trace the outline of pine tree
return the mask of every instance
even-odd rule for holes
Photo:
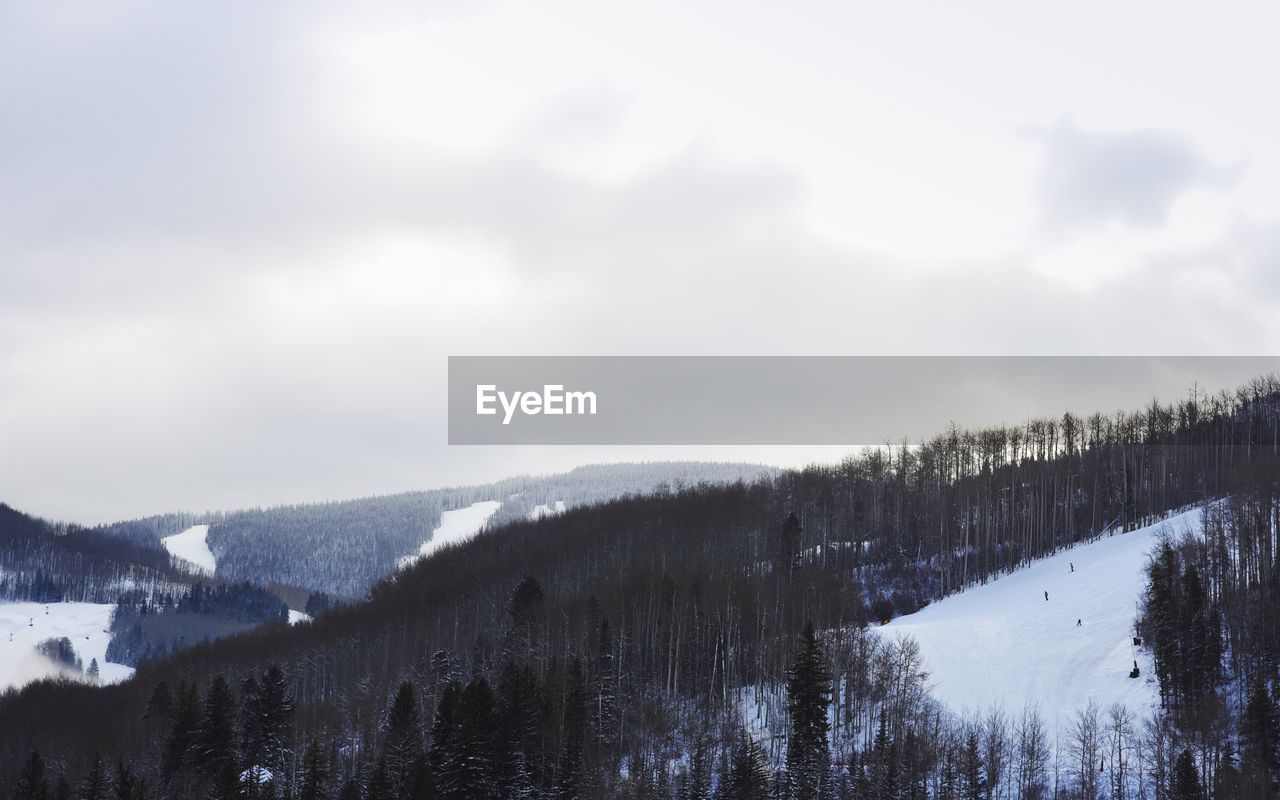
[[[298,800],[328,800],[328,771],[327,760],[320,745],[316,740],[312,740],[304,753]]]
[[[1268,796],[1272,793],[1280,770],[1280,764],[1277,760],[1277,750],[1280,745],[1280,723],[1274,702],[1260,673],[1255,669],[1250,679],[1245,708],[1240,723],[1240,731],[1242,739],[1242,770],[1244,783],[1254,792],[1267,792]]]
[[[462,691],[457,704],[455,734],[456,759],[451,759],[439,777],[440,796],[446,800],[484,800],[493,796],[496,783],[494,777],[495,704],[490,686],[484,676],[472,679]]]
[[[204,796],[209,800],[242,800],[245,796],[239,771],[233,758],[227,757],[217,763],[216,772],[211,775],[207,781],[207,788]]]
[[[608,619],[604,617],[599,625],[598,648],[596,667],[596,685],[593,721],[599,751],[606,755],[612,753],[618,742],[617,676],[614,666],[614,643]]]
[[[1174,769],[1169,795],[1169,800],[1202,800],[1202,790],[1199,775],[1190,749],[1184,749],[1177,758]]]
[[[411,684],[406,681],[401,683],[388,711],[383,750],[390,784],[395,797],[402,797],[407,793],[412,777],[413,766],[422,753],[422,723],[416,694]]]
[[[172,696],[167,681],[160,681],[155,687],[149,700],[143,719],[147,721],[169,722],[172,705]]]
[[[711,800],[709,766],[707,762],[706,744],[700,740],[696,744],[691,755],[689,768],[685,776],[685,784],[680,800]]]
[[[727,775],[723,776],[720,797],[724,800],[770,800],[770,771],[764,751],[745,729],[741,729],[735,742],[730,758],[730,762]]]
[[[536,676],[529,667],[507,662],[499,678],[498,703],[498,732],[496,743],[497,763],[504,766],[499,772],[499,797],[505,800],[521,800],[532,796],[540,782],[538,773],[539,701],[539,689]]]
[[[82,781],[77,792],[77,800],[108,800],[111,792],[111,785],[106,766],[100,754],[95,753],[90,769]]]
[[[162,771],[166,780],[170,780],[187,766],[196,742],[200,719],[200,696],[198,687],[193,683],[189,684],[184,681],[179,684],[170,718],[170,727],[163,760]]]
[[[385,760],[379,760],[371,774],[365,790],[365,800],[396,800],[391,788]]]
[[[938,783],[937,795],[936,800],[957,800],[957,784],[955,759],[953,749],[949,747],[945,747],[942,757],[942,763]]]
[[[773,564],[775,574],[782,575],[788,574],[798,565],[800,556],[800,544],[802,529],[797,515],[792,510],[783,522],[774,543]]]
[[[282,669],[273,663],[263,674],[259,686],[258,701],[256,705],[257,734],[263,762],[275,776],[283,775],[289,755],[294,708],[294,703],[288,681]]]
[[[411,774],[411,780],[407,796],[408,800],[434,800],[437,796],[435,781],[427,759],[425,755],[421,755],[415,760]]]
[[[240,692],[240,754],[247,767],[256,773],[259,769],[266,766],[260,721],[261,711],[261,688],[255,676],[251,675],[242,682]]]
[[[983,800],[986,782],[979,745],[978,735],[976,731],[971,730],[966,737],[964,748],[961,755],[960,770],[959,800]]]
[[[562,745],[554,794],[555,800],[577,800],[581,796],[583,780],[583,761],[582,748],[587,711],[587,701],[581,662],[576,657],[570,660],[566,678],[566,691],[563,716]]]
[[[100,669],[96,657],[91,659],[89,666],[86,669],[86,676],[90,682],[97,683],[100,677]]]
[[[350,778],[344,783],[339,795],[338,800],[362,800],[362,796],[360,786],[354,778]]]
[[[45,763],[38,751],[34,751],[25,763],[19,775],[13,796],[14,800],[47,800],[49,793],[49,787]]]
[[[235,761],[235,699],[224,676],[219,675],[214,678],[206,697],[203,710],[195,737],[196,764],[200,772],[207,777],[218,777],[224,770],[225,765]]]
[[[438,787],[442,787],[447,775],[453,775],[457,768],[456,763],[459,758],[457,738],[457,708],[461,693],[461,685],[451,680],[442,685],[439,692],[431,733],[431,741],[429,753],[429,762],[432,772],[436,777]]]
[[[811,622],[806,625],[802,635],[800,649],[789,673],[788,682],[789,706],[791,727],[787,745],[787,769],[792,795],[795,800],[816,800],[827,797],[830,774],[830,758],[828,738],[830,727],[827,717],[827,712],[831,699],[831,678],[820,641]]]
[[[113,789],[115,800],[136,800],[135,795],[138,783],[137,778],[132,769],[124,763],[123,759],[118,759]]]
[[[1214,776],[1212,796],[1214,800],[1241,800],[1241,778],[1232,746],[1229,740],[1225,746],[1221,762]]]

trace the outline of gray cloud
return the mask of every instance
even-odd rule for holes
[[[629,124],[630,97],[609,87],[557,90],[484,146],[461,151],[409,138],[369,140],[347,123],[347,108],[361,87],[347,84],[325,36],[369,22],[324,6],[139,3],[95,18],[59,17],[50,3],[4,7],[0,42],[0,315],[0,500],[55,517],[94,521],[163,510],[321,499],[493,478],[508,471],[564,467],[587,458],[662,457],[655,452],[446,449],[443,359],[450,354],[1129,353],[1207,353],[1275,339],[1274,299],[1188,290],[1152,264],[1089,289],[1067,289],[1028,270],[1019,251],[974,262],[915,264],[885,253],[832,243],[806,227],[810,179],[781,160],[727,155],[697,135],[619,175],[603,178],[566,168],[559,157],[613,141]],[[1102,135],[1066,127],[1045,135],[1052,178],[1045,211],[1066,225],[1110,219],[1141,226],[1161,217],[1179,193],[1213,180],[1213,169],[1169,134]],[[430,24],[400,10],[389,21]]]
[[[1118,132],[1084,130],[1068,120],[1035,134],[1044,149],[1038,196],[1044,221],[1051,227],[1071,229],[1107,221],[1143,228],[1162,227],[1179,195],[1196,188],[1226,188],[1234,179],[1234,171],[1208,162],[1182,137],[1169,131],[1145,130]]]

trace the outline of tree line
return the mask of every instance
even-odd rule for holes
[[[919,652],[908,642],[884,642],[864,627],[1104,532],[1128,530],[1191,504],[1235,495],[1246,475],[1276,454],[1280,392],[1274,380],[1259,380],[1236,392],[1109,416],[1073,417],[981,431],[951,430],[927,443],[865,451],[839,465],[788,472],[749,484],[691,487],[578,507],[558,516],[498,526],[457,547],[446,548],[375,587],[368,602],[336,609],[307,625],[256,630],[140,665],[135,681],[96,689],[45,683],[0,699],[0,779],[14,775],[34,749],[64,774],[83,775],[97,753],[138,766],[156,742],[142,717],[154,685],[210,684],[220,672],[232,685],[277,663],[289,678],[294,702],[289,792],[297,790],[302,758],[315,740],[335,781],[367,790],[383,757],[389,704],[406,681],[433,724],[452,674],[459,696],[482,679],[499,710],[507,667],[526,673],[546,711],[529,767],[538,796],[553,796],[569,736],[563,727],[576,665],[586,697],[580,797],[719,791],[736,759],[746,772],[770,772],[769,789],[818,782],[819,796],[946,797],[981,784],[981,797],[1154,797],[1191,783],[1185,752],[1202,790],[1218,773],[1172,720],[1142,718],[1143,709],[1087,709],[1072,731],[1044,731],[1033,708],[957,721],[930,699]],[[827,711],[829,770],[791,747],[792,739],[819,740],[816,712],[804,733],[793,731],[789,690],[811,621],[831,678]],[[1242,653],[1224,622],[1224,661]],[[1211,569],[1199,569],[1207,598],[1218,597]],[[1262,555],[1242,549],[1234,555],[1256,572]],[[483,688],[473,688],[468,702],[485,705]]]

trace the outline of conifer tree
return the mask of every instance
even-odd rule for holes
[[[412,777],[412,769],[422,752],[422,722],[416,694],[410,682],[404,681],[400,685],[388,711],[383,749],[390,786],[395,797],[402,797],[407,793]]]
[[[196,684],[183,681],[179,685],[173,704],[162,767],[164,777],[169,780],[186,767],[191,753],[195,746],[200,720],[200,694]]]
[[[318,741],[312,739],[304,753],[301,774],[298,796],[298,800],[328,800],[328,767],[325,755]]]
[[[263,761],[275,776],[282,775],[288,758],[291,738],[289,733],[293,724],[294,703],[288,681],[283,671],[278,665],[272,664],[263,674],[259,683],[258,701],[256,705],[257,737]]]
[[[14,800],[47,800],[49,793],[48,780],[45,763],[38,751],[33,751],[25,763],[19,775],[13,796]]]
[[[409,788],[407,795],[408,800],[435,800],[437,796],[435,781],[427,758],[424,753],[416,759],[412,768]]]
[[[555,800],[577,800],[581,796],[583,779],[583,758],[582,749],[587,711],[587,700],[581,661],[575,657],[570,661],[566,677],[566,687],[561,738],[562,744],[554,792]]]
[[[362,800],[362,795],[360,787],[355,778],[349,778],[343,785],[337,800]]]
[[[794,800],[817,800],[828,796],[830,774],[829,729],[827,711],[831,701],[831,678],[820,641],[811,622],[806,625],[801,638],[800,648],[788,676],[788,699],[791,725],[786,757],[788,778]]]
[[[451,680],[441,685],[432,726],[429,759],[431,770],[436,779],[438,787],[442,786],[447,776],[452,774],[456,769],[456,762],[459,758],[457,738],[457,709],[462,686]]]
[[[494,775],[495,704],[490,686],[482,675],[471,680],[462,691],[457,702],[454,746],[455,757],[448,760],[438,779],[439,792],[443,800],[486,800],[494,795],[495,782]]]
[[[113,787],[113,795],[116,800],[136,800],[135,796],[138,784],[137,778],[132,769],[121,759],[117,759],[117,765]]]
[[[1277,750],[1280,745],[1280,719],[1273,700],[1261,675],[1255,669],[1249,681],[1246,703],[1240,726],[1243,747],[1242,772],[1245,783],[1254,792],[1273,792],[1277,777],[1280,772]]]
[[[959,800],[983,800],[986,781],[982,761],[978,735],[976,730],[971,730],[967,735],[961,756],[960,767]]]
[[[218,674],[213,680],[206,698],[195,738],[196,759],[197,767],[203,775],[210,777],[220,776],[226,764],[235,762],[235,699],[224,676]]]
[[[539,782],[537,749],[539,733],[539,689],[536,676],[529,667],[508,661],[499,678],[498,701],[498,733],[496,743],[497,761],[503,767],[499,772],[499,796],[504,800],[514,800],[532,797]]]
[[[1214,800],[1241,800],[1241,778],[1232,746],[1229,741],[1227,741],[1221,762],[1214,776],[1212,796]]]
[[[691,754],[689,767],[684,777],[686,782],[680,795],[681,800],[711,800],[709,766],[707,762],[706,744],[700,739],[694,746]]]
[[[764,751],[745,729],[741,729],[735,741],[731,754],[727,774],[722,779],[720,797],[724,800],[770,800],[770,772]]]
[[[599,628],[596,673],[595,700],[593,711],[593,721],[597,743],[600,752],[606,756],[613,752],[618,742],[617,677],[614,662],[614,642],[608,619],[602,618]]]
[[[1190,749],[1184,749],[1176,759],[1169,795],[1169,800],[1202,800],[1203,795],[1199,775]]]
[[[77,800],[109,800],[111,789],[111,785],[106,766],[100,754],[96,752],[89,770],[82,781],[77,792]]]
[[[395,800],[395,796],[391,789],[387,771],[387,766],[384,759],[380,759],[373,770],[365,790],[365,800]]]

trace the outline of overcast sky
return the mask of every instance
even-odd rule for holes
[[[1280,10],[1259,2],[1145,3],[596,2],[222,3],[125,2],[53,3],[0,1],[0,500],[44,516],[90,523],[156,512],[345,497],[483,480],[600,459],[713,455],[789,462],[832,455],[816,450],[447,448],[444,359],[451,354],[1274,354],[1280,328],[1280,106],[1274,102]]]

